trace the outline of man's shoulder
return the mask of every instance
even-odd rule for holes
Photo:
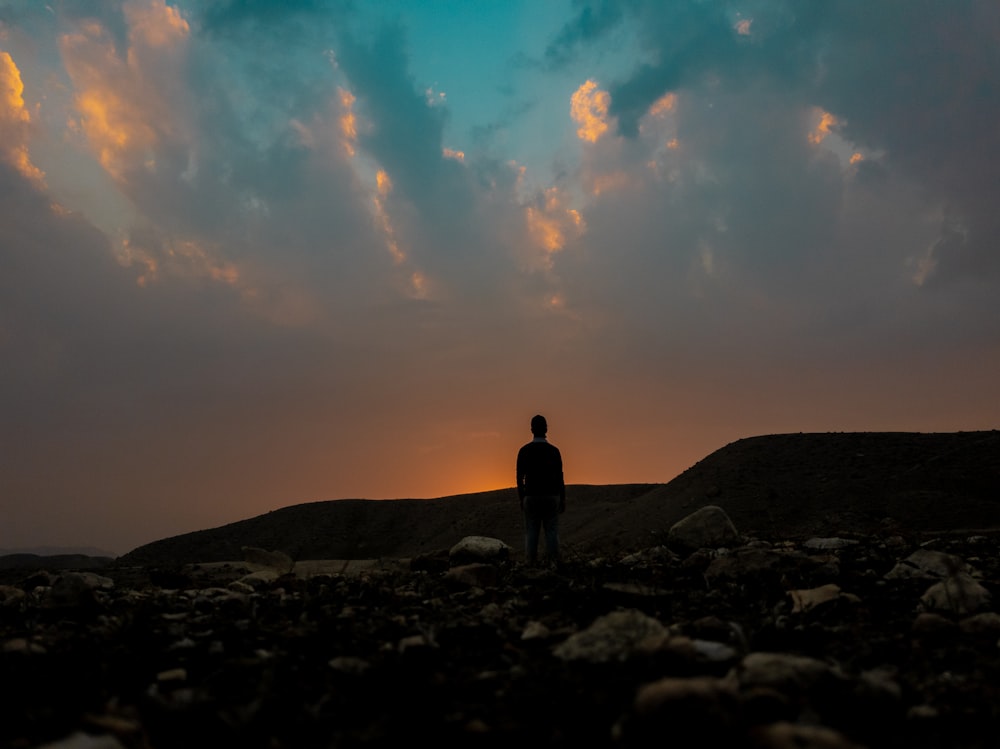
[[[535,452],[549,452],[560,453],[559,449],[554,445],[547,441],[534,441],[534,440],[524,444],[520,449],[518,453]]]

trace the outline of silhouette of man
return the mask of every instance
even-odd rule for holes
[[[537,563],[539,539],[543,529],[547,555],[550,562],[556,563],[559,559],[558,515],[565,511],[565,487],[561,454],[558,448],[547,441],[547,423],[544,416],[536,415],[531,419],[530,426],[533,439],[520,448],[516,462],[516,484],[521,508],[525,521],[525,550],[527,562],[531,564]]]

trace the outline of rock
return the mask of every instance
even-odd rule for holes
[[[828,727],[785,722],[778,722],[758,727],[751,731],[752,749],[865,749],[860,745],[851,741],[839,732]]]
[[[621,564],[632,566],[643,564],[658,563],[674,563],[679,561],[679,556],[667,547],[661,545],[652,547],[624,556],[620,561]]]
[[[852,539],[845,539],[837,537],[821,538],[817,537],[809,539],[802,544],[804,548],[815,550],[835,550],[857,545],[860,541]]]
[[[510,547],[499,539],[482,536],[466,536],[449,549],[450,564],[455,565],[466,564],[471,562],[496,563],[506,561],[510,555]]]
[[[931,586],[923,595],[920,600],[920,605],[927,611],[937,611],[960,615],[967,615],[975,613],[989,606],[991,598],[991,593],[967,573],[959,573]]]
[[[338,656],[331,659],[328,663],[332,669],[341,673],[361,676],[371,668],[371,664],[366,660],[362,658],[351,656]]]
[[[656,619],[636,610],[629,609],[610,613],[596,619],[587,629],[572,635],[552,650],[555,656],[566,661],[582,660],[594,663],[602,663],[626,660],[638,652],[646,652],[657,647],[669,638],[669,631]]]
[[[285,574],[293,570],[295,563],[287,553],[280,551],[275,551],[249,546],[243,546],[242,552],[247,563],[275,570],[278,575]]]
[[[677,522],[669,530],[667,536],[667,545],[670,549],[690,552],[702,548],[726,547],[737,543],[739,535],[731,520],[722,508],[715,505],[707,505]]]
[[[448,549],[441,549],[414,556],[409,563],[409,568],[414,571],[424,571],[438,573],[446,571],[449,567],[451,563]]]
[[[36,749],[125,749],[116,737],[109,735],[96,736],[80,731],[72,734],[63,739],[42,745]]]
[[[852,603],[860,603],[860,599],[855,595],[843,593],[838,585],[830,583],[816,588],[801,590],[791,590],[788,594],[793,601],[792,613],[802,613],[831,602],[840,600]]]
[[[624,598],[657,598],[669,596],[669,591],[645,584],[635,583],[626,583],[611,582],[603,584],[602,589],[613,593],[618,594]]]
[[[921,612],[916,617],[911,626],[912,633],[919,637],[928,638],[932,638],[944,635],[949,635],[957,629],[956,625],[952,620],[945,617],[940,614],[931,612]]]
[[[885,575],[885,579],[890,580],[919,578],[924,579],[941,579],[959,572],[968,572],[967,565],[960,557],[943,552],[925,549],[919,549],[898,563]]]
[[[268,588],[277,581],[280,575],[276,569],[264,569],[246,575],[240,578],[237,582],[250,588],[255,591],[259,591]]]
[[[662,547],[651,547],[629,559],[577,557],[575,549],[556,571],[479,560],[450,567],[447,549],[435,556],[446,564],[433,572],[403,563],[392,567],[355,560],[322,565],[300,560],[292,577],[264,567],[244,582],[234,582],[250,565],[203,566],[177,590],[165,590],[134,574],[93,590],[92,609],[52,609],[49,586],[36,586],[14,605],[0,608],[0,670],[5,680],[0,746],[37,747],[74,731],[113,735],[125,746],[385,746],[415,743],[492,746],[522,744],[630,749],[650,746],[848,748],[847,738],[867,747],[983,749],[1000,733],[996,686],[1000,681],[1000,615],[986,606],[970,613],[957,613],[976,604],[927,611],[919,599],[925,587],[960,583],[952,601],[1000,578],[997,535],[970,547],[962,535],[933,543],[980,569],[982,577],[884,578],[898,556],[875,534],[849,549],[803,553],[801,542],[777,537],[736,547],[702,549],[699,565],[687,567]]]
[[[0,609],[5,608],[20,608],[24,603],[27,596],[25,592],[21,588],[5,585],[0,585]]]
[[[759,583],[778,583],[784,578],[790,576],[798,580],[811,579],[822,566],[821,562],[799,552],[757,547],[742,547],[717,557],[711,561],[704,573],[705,579],[710,583],[721,581],[743,581],[749,578]]]
[[[114,582],[109,578],[88,572],[64,572],[55,579],[49,593],[49,601],[52,606],[70,608],[84,606],[95,602],[97,591],[108,590],[114,588]]]
[[[698,737],[697,746],[730,745],[738,723],[738,694],[732,682],[708,676],[697,676],[689,678],[668,677],[640,686],[636,693],[633,708],[637,720],[628,728],[631,742],[643,745],[652,742],[666,746],[675,745],[688,746],[683,737]],[[678,744],[667,737],[675,737],[683,743]]]
[[[44,645],[24,637],[18,637],[4,642],[0,650],[5,653],[18,653],[34,655],[44,655],[47,651]]]
[[[498,575],[497,569],[493,565],[482,563],[473,563],[454,567],[445,572],[443,577],[447,581],[469,587],[491,587],[497,585]]]
[[[963,633],[976,635],[986,635],[995,636],[1000,634],[1000,614],[993,612],[984,612],[962,619],[959,623],[959,627]]]
[[[543,640],[548,638],[552,635],[550,629],[540,622],[534,621],[530,621],[525,627],[521,634],[521,641],[538,640]]]
[[[819,682],[835,674],[834,669],[826,662],[814,658],[779,652],[755,652],[746,655],[730,674],[736,679],[742,688],[759,687],[766,687],[786,692],[796,693],[807,690]]]

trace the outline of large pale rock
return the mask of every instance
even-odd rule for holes
[[[960,572],[968,572],[968,566],[960,557],[943,552],[925,549],[919,549],[898,563],[885,575],[885,579],[942,579]]]
[[[941,612],[964,616],[973,614],[989,607],[991,596],[990,592],[967,573],[959,573],[931,586],[923,595],[920,602],[923,610]]]
[[[241,578],[237,582],[241,583],[256,591],[262,590],[267,588],[277,581],[279,574],[277,570],[270,568],[260,570],[246,575]]]
[[[18,608],[24,604],[26,596],[25,592],[19,588],[6,585],[0,585],[0,608]]]
[[[855,595],[844,593],[838,585],[831,583],[814,588],[788,591],[793,603],[792,613],[803,613],[822,605],[835,601],[848,601],[853,604],[860,603],[860,599]]]
[[[89,572],[66,572],[59,575],[54,581],[50,590],[49,599],[51,605],[58,607],[70,607],[83,606],[94,601],[96,591],[109,591],[115,586],[112,579]]]
[[[655,648],[669,638],[669,631],[660,621],[637,610],[628,609],[610,613],[598,618],[586,629],[571,636],[554,648],[553,653],[559,658],[566,661],[582,660],[597,663],[625,661],[634,654]]]
[[[250,564],[256,565],[274,570],[280,575],[285,574],[292,571],[295,563],[289,555],[284,552],[275,550],[268,550],[256,547],[244,546],[242,550],[244,557],[244,561]]]
[[[730,546],[738,542],[739,535],[733,523],[723,509],[715,505],[707,505],[677,522],[668,530],[667,543],[668,547],[685,551],[693,551],[698,549]]]
[[[807,690],[823,680],[835,675],[839,676],[828,663],[814,658],[779,652],[754,652],[745,656],[741,662],[730,674],[730,678],[735,678],[743,689],[755,687],[766,687],[790,693],[796,693],[801,690]]]
[[[476,562],[493,563],[507,560],[510,555],[510,547],[500,539],[482,536],[467,536],[462,539],[450,549],[449,556],[451,564],[464,564]]]

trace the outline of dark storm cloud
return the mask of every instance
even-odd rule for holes
[[[428,104],[426,92],[419,91],[409,71],[405,30],[397,24],[383,24],[369,41],[346,36],[341,42],[338,59],[373,125],[370,132],[359,134],[361,143],[389,173],[402,192],[433,220],[442,218],[443,200],[456,201],[455,210],[460,214],[466,205],[456,176],[460,168],[442,157],[442,139],[446,110]],[[439,196],[434,193],[444,190],[448,194]]]
[[[259,25],[274,30],[274,26],[302,22],[324,26],[329,23],[331,18],[352,10],[354,3],[349,0],[221,0],[211,4],[203,10],[201,18],[204,29],[211,33],[229,34],[247,25]]]
[[[560,67],[571,60],[579,47],[597,40],[619,25],[624,16],[623,3],[612,0],[600,0],[596,2],[582,3],[578,15],[559,32],[546,48],[544,57],[546,64],[552,67]]]

